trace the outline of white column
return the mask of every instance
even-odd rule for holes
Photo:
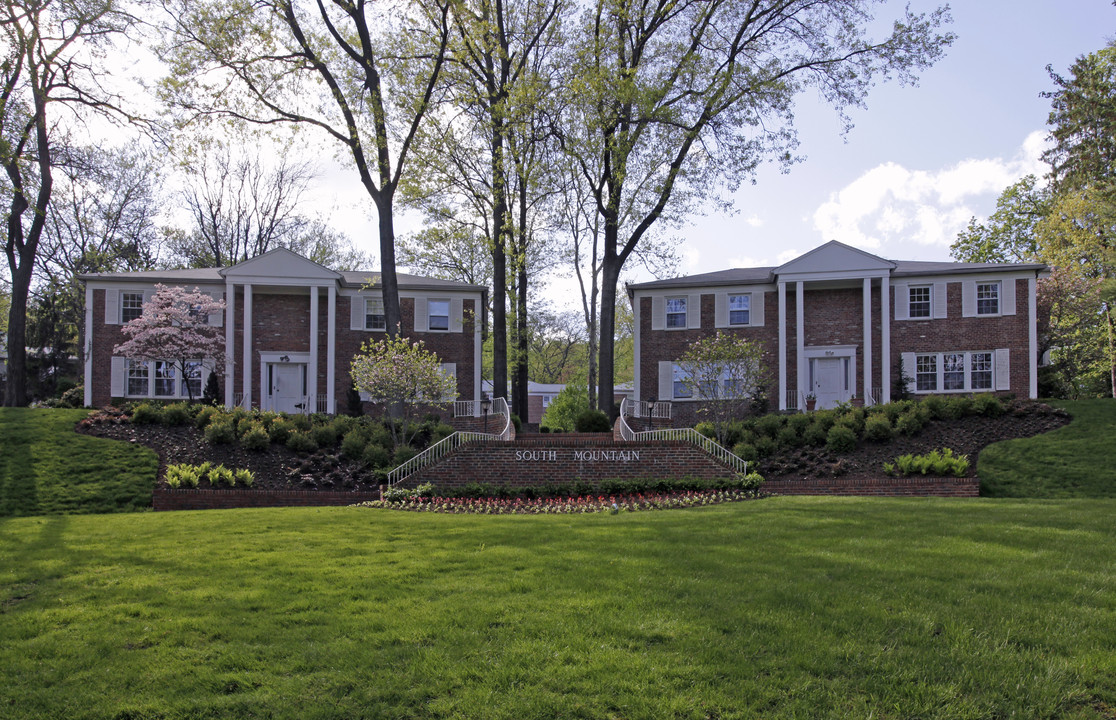
[[[336,413],[335,399],[336,391],[335,387],[336,353],[336,286],[332,283],[328,288],[327,311],[327,405],[326,412],[332,415]]]
[[[310,358],[308,372],[307,392],[309,405],[307,411],[312,413],[317,411],[318,377],[318,337],[319,287],[310,287]]]
[[[1032,400],[1038,397],[1038,368],[1037,313],[1037,300],[1036,296],[1037,284],[1036,278],[1028,278],[1028,308],[1029,372],[1029,396]],[[1014,279],[1007,282],[1015,282]]]
[[[225,382],[225,407],[230,408],[234,405],[235,387],[234,367],[235,355],[235,285],[228,280],[226,287],[225,348],[226,355],[224,376]]]
[[[252,367],[253,363],[252,340],[252,311],[253,293],[251,284],[244,284],[244,317],[242,362],[243,366],[243,401],[242,406],[246,409],[252,409]]]
[[[796,284],[796,354],[797,384],[796,391],[800,399],[807,384],[807,376],[804,359],[804,282],[799,280]]]
[[[778,344],[779,382],[779,410],[787,410],[787,377],[786,328],[786,282],[778,282]]]
[[[872,321],[871,302],[871,289],[872,281],[870,277],[866,277],[863,281],[863,356],[864,360],[863,377],[863,389],[861,395],[867,404],[869,394],[872,388],[872,340],[871,325]],[[874,402],[879,402],[879,398],[874,398]]]
[[[890,302],[890,276],[881,278],[881,368],[882,402],[886,404],[891,402],[891,377],[890,372],[891,368],[890,335],[890,319],[891,315]]]
[[[83,349],[83,372],[84,378],[83,399],[84,407],[92,407],[92,392],[93,388],[92,367],[93,309],[93,300],[94,292],[87,282],[85,296],[85,329]],[[111,385],[111,359],[110,361],[110,387]]]

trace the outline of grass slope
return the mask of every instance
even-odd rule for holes
[[[776,498],[688,511],[559,517],[424,515],[346,508],[246,510],[0,520],[0,712],[6,718],[825,718],[1110,718],[1116,705],[1116,501],[990,501]]]
[[[1072,413],[1073,419],[1071,424],[1052,432],[1030,438],[1006,441],[989,446],[979,455],[978,474],[981,480],[981,494],[992,497],[1066,498],[1071,497],[1116,498],[1116,463],[1112,462],[1112,442],[1116,434],[1116,401],[1109,399],[1052,402]]]
[[[150,507],[158,466],[157,454],[143,447],[75,434],[73,428],[76,422],[88,414],[87,410],[54,410],[15,408],[0,408],[0,516],[130,511]]]

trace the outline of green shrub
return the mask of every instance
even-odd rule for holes
[[[884,463],[883,468],[888,474],[899,475],[908,475],[917,474],[939,476],[964,476],[969,467],[968,457],[955,455],[951,449],[945,448],[940,451],[934,450],[925,455],[913,455],[909,454],[897,457],[895,463]]]
[[[270,447],[270,436],[261,423],[252,423],[240,437],[240,446],[246,450],[255,451],[263,451]]]
[[[163,408],[160,419],[161,423],[167,426],[179,426],[189,424],[193,419],[186,403],[180,403],[169,404]]]
[[[931,395],[924,398],[920,404],[929,414],[929,419],[942,419],[946,401],[942,396]]]
[[[195,426],[200,430],[204,430],[214,418],[223,415],[223,412],[218,408],[210,406],[204,406],[199,411],[195,417]]]
[[[430,435],[430,444],[434,444],[453,434],[455,430],[452,426],[446,423],[440,422],[433,426]]]
[[[867,440],[877,442],[884,442],[893,438],[893,429],[889,420],[885,413],[878,413],[870,416],[865,422],[865,428],[863,437]]]
[[[709,439],[716,439],[716,430],[713,422],[703,421],[698,423],[694,426],[694,430],[703,436]]]
[[[855,435],[859,437],[863,432],[867,414],[864,408],[851,408],[842,412],[836,420],[834,425],[843,425],[852,429]]]
[[[966,396],[955,396],[947,399],[943,404],[941,411],[941,418],[948,420],[956,420],[972,414],[972,399]]]
[[[512,413],[510,417],[511,422],[515,429],[517,435],[521,433],[522,429],[522,424],[521,420],[518,415]]]
[[[814,422],[809,426],[803,435],[804,442],[810,446],[820,447],[825,445],[828,437],[828,430],[823,423]]]
[[[207,442],[214,445],[225,444],[231,444],[235,442],[237,437],[231,420],[222,420],[211,422],[205,429],[204,436]]]
[[[280,417],[278,412],[271,411],[259,412],[257,419],[264,428],[265,430],[269,430],[274,421]]]
[[[312,424],[308,416],[299,414],[294,415],[288,415],[287,418],[298,431],[305,432],[309,432],[311,428]]]
[[[784,418],[776,414],[769,414],[758,418],[755,425],[756,432],[762,435],[765,435],[773,439],[777,437],[784,424]]]
[[[273,421],[269,430],[269,435],[271,442],[285,445],[294,429],[294,425],[287,419],[281,417]]]
[[[817,411],[811,414],[813,424],[819,427],[823,432],[827,434],[831,427],[835,424],[838,414],[836,410],[829,409]]]
[[[832,427],[827,435],[826,446],[829,450],[838,453],[844,453],[853,451],[856,447],[856,440],[857,436],[853,429],[843,424],[837,424]]]
[[[369,435],[367,430],[358,427],[345,434],[342,440],[341,447],[341,453],[343,457],[352,460],[357,460],[362,457],[369,443]]]
[[[743,441],[746,430],[745,424],[739,420],[732,420],[724,424],[724,447],[731,447]]]
[[[135,406],[132,412],[132,422],[137,425],[156,424],[160,423],[162,418],[162,409],[159,407],[150,403],[144,402]]]
[[[292,431],[287,438],[286,443],[286,447],[291,450],[298,453],[312,453],[318,450],[318,445],[308,432],[302,431]]]
[[[338,434],[332,424],[317,425],[310,431],[310,435],[318,446],[322,448],[332,448],[336,446],[338,441]]]
[[[366,447],[362,456],[362,460],[367,467],[374,469],[385,468],[391,465],[391,454],[387,449],[378,444],[370,443]]]
[[[254,474],[248,469],[243,468],[235,470],[235,482],[246,487],[252,487],[254,483]]]
[[[80,408],[84,406],[84,386],[79,384],[63,392],[60,397],[60,401],[63,407],[72,408]]]
[[[896,428],[901,434],[910,436],[916,434],[922,430],[929,421],[930,417],[930,409],[920,403],[913,403],[908,411],[902,414],[896,422]]]
[[[737,444],[733,447],[733,452],[736,456],[749,463],[755,462],[760,458],[756,448],[753,444],[741,442]]]
[[[739,489],[754,492],[758,491],[765,481],[764,477],[757,472],[754,471],[742,476],[738,476],[737,480]]]
[[[389,429],[381,423],[376,423],[372,428],[370,435],[369,443],[375,444],[381,446],[390,453],[393,447],[393,440]]]
[[[575,430],[578,432],[609,432],[611,428],[608,417],[604,412],[594,409],[587,409],[579,413],[575,420]]]
[[[408,445],[401,445],[396,448],[392,459],[396,467],[397,466],[402,465],[414,457],[417,453],[416,449]]]
[[[776,439],[779,444],[784,447],[799,447],[805,442],[804,437],[797,432],[793,427],[787,425],[780,430]]]
[[[804,413],[797,413],[786,418],[786,425],[794,430],[798,435],[803,436],[809,428],[814,422],[812,415]]]
[[[254,415],[246,415],[236,419],[236,433],[238,438],[243,436],[247,431],[259,424],[257,417]]]
[[[755,446],[757,453],[761,458],[773,456],[778,450],[778,442],[773,438],[766,435],[758,436]]]
[[[350,416],[341,415],[334,418],[331,423],[338,437],[342,438],[353,429],[359,425],[358,419]]]
[[[199,481],[199,475],[197,467],[186,464],[175,464],[167,466],[166,481],[169,487],[177,489],[181,487],[190,488],[196,488]]]
[[[972,409],[975,414],[991,417],[996,417],[1000,415],[1004,412],[1004,408],[1003,404],[998,397],[989,393],[983,393],[974,397],[972,401]]]

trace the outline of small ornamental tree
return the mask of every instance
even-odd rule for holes
[[[357,390],[368,394],[373,402],[380,404],[395,418],[399,418],[402,422],[388,421],[395,447],[408,444],[417,431],[415,420],[419,406],[445,407],[456,395],[456,379],[443,371],[439,357],[435,353],[425,349],[423,342],[390,337],[377,342],[366,342],[351,363],[352,381]]]
[[[702,402],[697,412],[705,416],[713,423],[718,441],[724,445],[728,422],[744,415],[754,395],[763,391],[765,376],[761,345],[732,334],[719,332],[714,336],[694,342],[677,363],[680,373],[679,381],[688,389],[692,397]]]
[[[554,430],[559,430],[570,432],[576,430],[576,420],[579,415],[590,408],[588,386],[580,381],[575,381],[566,385],[557,396],[552,399],[544,413],[540,424]]]
[[[190,292],[181,287],[155,285],[156,293],[144,304],[141,316],[124,324],[121,331],[131,339],[115,347],[114,352],[127,358],[146,361],[161,361],[170,363],[175,372],[175,377],[185,384],[190,403],[194,400],[194,387],[189,381],[190,375],[202,372],[201,361],[209,361],[216,369],[224,366],[224,342],[222,329],[208,325],[208,315],[224,311],[225,303],[197,290]]]

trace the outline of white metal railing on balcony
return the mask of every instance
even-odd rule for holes
[[[797,410],[801,408],[805,408],[805,392],[794,389],[788,389],[786,396],[786,410]]]
[[[729,466],[739,473],[747,474],[747,462],[714,441],[702,435],[692,428],[674,428],[636,432],[626,423],[627,407],[627,397],[621,401],[621,408],[618,421],[621,439],[626,442],[666,441],[685,442],[698,446],[721,462]]]
[[[866,404],[871,405],[881,404],[883,402],[882,387],[877,387],[872,388],[868,395]]]
[[[454,402],[454,417],[474,417],[478,416],[476,406],[476,402],[471,400],[463,401],[459,400]]]
[[[627,404],[631,417],[640,418],[663,419],[670,419],[672,416],[672,404],[668,402],[634,401],[629,401]]]
[[[464,444],[473,442],[488,443],[509,442],[513,436],[513,426],[510,411],[505,398],[496,398],[492,401],[493,417],[502,416],[505,424],[499,433],[487,433],[467,431],[455,432],[389,472],[388,477],[389,488],[420,469],[440,460],[455,451]]]

